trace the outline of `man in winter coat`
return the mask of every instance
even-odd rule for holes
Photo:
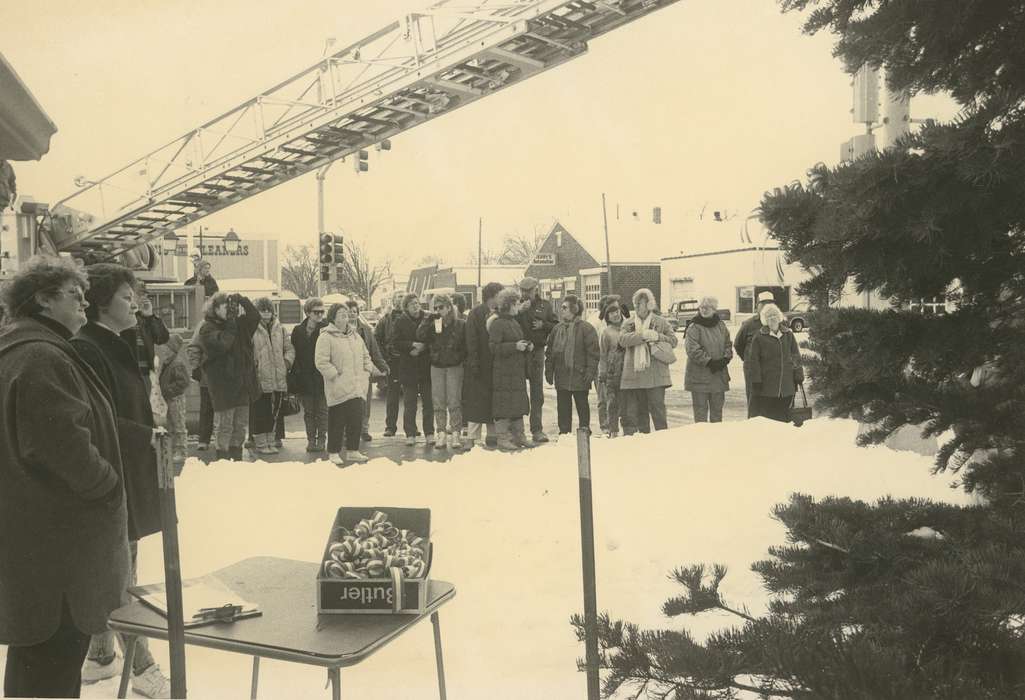
[[[204,350],[198,340],[203,321],[194,330],[186,349],[187,357],[192,378],[199,383],[200,397],[198,436],[197,450],[204,451],[208,449],[213,435],[213,424],[214,412],[203,368],[206,359]]]
[[[152,301],[148,295],[144,283],[137,282],[136,290],[138,310],[136,314],[136,325],[123,331],[121,335],[133,349],[148,393],[151,389],[151,373],[154,369],[155,346],[166,343],[169,337],[169,332],[164,323],[154,312]]]
[[[368,385],[364,407],[361,440],[367,442],[373,441],[369,431],[369,424],[373,389],[375,376],[387,376],[390,372],[390,367],[376,338],[375,331],[361,316],[358,302],[349,299],[346,303],[349,313],[349,319],[350,325],[354,325],[357,334],[363,339],[371,358],[374,368],[368,380]]]
[[[728,391],[730,378],[728,365],[733,356],[733,352],[728,329],[717,313],[718,300],[713,297],[703,297],[698,310],[687,329],[685,339],[687,360],[684,389],[691,392],[695,422],[721,422],[726,391]]]
[[[656,305],[653,293],[648,288],[635,291],[632,299],[635,313],[631,318],[623,322],[619,343],[625,350],[623,372],[620,385],[634,424],[642,433],[649,433],[653,422],[655,430],[663,430],[667,428],[665,392],[672,384],[668,362],[660,357],[663,353],[671,355],[678,342],[676,335],[666,320],[655,312]]]
[[[767,306],[775,303],[774,294],[768,290],[759,293],[756,301],[757,305],[754,314],[742,323],[734,343],[734,348],[745,364],[745,389],[747,401],[749,419],[754,416],[751,386],[747,378],[748,374],[746,370],[747,356],[746,351],[751,340],[758,332],[762,326],[760,315],[762,310]]]
[[[571,433],[573,404],[576,404],[578,427],[590,429],[589,389],[597,376],[600,356],[598,333],[593,326],[582,319],[583,304],[575,295],[569,294],[563,299],[560,311],[561,321],[552,331],[547,342],[545,373],[546,380],[556,388],[559,431],[561,435]]]
[[[541,297],[539,281],[534,278],[525,276],[519,283],[521,298],[517,319],[523,330],[525,338],[533,344],[533,349],[526,354],[527,370],[530,393],[530,430],[535,443],[549,442],[543,430],[543,421],[542,410],[544,399],[545,347],[550,334],[558,321],[549,303]]]
[[[0,337],[0,413],[0,644],[7,645],[4,695],[8,697],[79,697],[82,667],[91,635],[106,631],[109,613],[122,605],[122,595],[128,586],[130,562],[123,469],[112,398],[95,373],[68,342],[86,321],[85,275],[68,259],[37,258],[26,263],[4,286],[2,294],[9,321]]]
[[[417,340],[416,332],[422,317],[421,307],[415,294],[406,294],[401,301],[402,313],[393,317],[389,329],[388,342],[394,361],[390,364],[402,385],[404,403],[403,424],[407,445],[415,445],[417,432],[416,417],[418,395],[423,406],[423,432],[427,446],[434,446],[434,418],[430,371],[430,358],[424,343]]]
[[[228,295],[219,292],[207,301],[204,323],[198,332],[198,342],[202,345],[206,358],[204,368],[215,414],[215,428],[218,458],[241,461],[250,405],[261,393],[256,374],[252,337],[260,321],[259,313],[248,298],[237,294]]]
[[[482,291],[482,302],[468,313],[465,326],[467,355],[464,375],[463,392],[463,418],[467,425],[467,446],[472,447],[474,442],[482,438],[481,431],[482,426],[487,425],[487,444],[497,444],[497,435],[493,434],[492,388],[493,384],[493,359],[490,349],[487,322],[494,312],[498,295],[503,289],[501,284],[492,282],[485,285]]]
[[[219,287],[211,272],[211,266],[210,262],[201,258],[195,258],[193,262],[194,266],[194,275],[184,282],[184,286],[192,286],[201,285],[204,289],[204,297],[207,298],[211,297],[219,291]]]
[[[401,380],[394,370],[399,356],[389,345],[390,332],[394,321],[402,315],[402,302],[405,292],[396,291],[384,312],[374,331],[375,339],[392,369],[387,378],[386,401],[386,415],[384,437],[394,436],[397,432],[397,427],[399,408],[403,393]]]
[[[295,354],[295,360],[291,372],[292,390],[297,394],[302,405],[307,439],[306,451],[310,453],[323,452],[326,444],[328,427],[328,410],[325,398],[323,378],[315,364],[315,349],[321,331],[327,323],[325,319],[325,306],[321,298],[313,297],[304,303],[305,320],[292,329],[291,341]]]
[[[790,422],[789,409],[793,402],[797,386],[803,383],[804,375],[799,347],[793,334],[785,323],[782,311],[772,303],[763,308],[760,315],[762,327],[746,347],[747,354],[744,366],[746,376],[751,385],[754,416],[760,416],[783,422]]]

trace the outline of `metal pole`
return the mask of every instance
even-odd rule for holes
[[[318,296],[324,296],[325,292],[324,281],[319,278],[320,262],[319,254],[320,246],[320,235],[325,231],[324,214],[324,183],[327,173],[333,165],[335,160],[318,169],[316,173],[317,187],[317,199],[318,229],[315,240],[314,253],[317,261],[318,277]],[[329,275],[333,275],[334,266],[329,269]]]
[[[171,435],[162,428],[158,428],[156,437],[159,495],[161,519],[165,578],[165,591],[168,607],[167,613],[168,639],[170,655],[171,697],[181,699],[187,698],[181,567],[174,485],[174,470],[172,462]]]
[[[590,430],[581,427],[577,432],[578,468],[583,574],[585,647],[586,653],[585,657],[588,700],[598,700],[600,695],[596,586],[590,454],[589,442]]]
[[[478,278],[477,282],[478,294],[478,301],[482,301],[482,224],[482,217],[479,218],[478,237]]]
[[[608,287],[607,294],[613,294],[613,285],[611,264],[610,259],[608,226],[607,221],[606,200],[605,193],[602,193],[602,202],[604,229],[606,256],[606,267],[608,282]]]

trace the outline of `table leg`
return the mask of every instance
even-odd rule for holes
[[[126,698],[133,665],[136,646],[137,637],[133,635],[128,635],[123,635],[124,647],[124,651],[123,668],[117,698]]]
[[[257,700],[258,684],[260,661],[260,656],[254,656],[253,661],[251,687],[251,700]]]
[[[328,668],[328,674],[331,686],[332,694],[332,700],[341,700],[340,669],[338,668]]]
[[[446,685],[445,680],[442,649],[439,617],[437,612],[431,613],[431,621],[433,626],[439,689],[439,696],[440,700],[447,700]]]

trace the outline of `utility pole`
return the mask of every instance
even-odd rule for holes
[[[316,175],[317,185],[318,227],[314,249],[317,260],[318,278],[318,296],[323,297],[325,294],[325,281],[319,278],[320,261],[319,257],[320,241],[320,236],[324,231],[324,183],[327,173],[333,165],[335,160],[318,169]],[[331,266],[330,276],[334,276],[334,266]]]
[[[610,259],[608,226],[607,221],[606,200],[605,193],[602,193],[602,202],[604,229],[606,256],[606,267],[608,282],[608,294],[612,294],[613,290],[612,269]]]
[[[482,300],[482,217],[479,218],[478,235],[478,275],[477,286],[478,290],[477,294],[478,298],[478,302]]]

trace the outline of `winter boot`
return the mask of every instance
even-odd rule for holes
[[[442,432],[438,434],[437,439],[435,443],[436,448],[441,449],[446,449],[448,442],[448,436],[446,432]]]
[[[511,421],[507,420],[496,421],[496,429],[497,435],[495,447],[503,451],[513,451],[519,448],[513,437]],[[489,441],[492,436],[488,435]]]
[[[216,449],[216,460],[231,460],[230,452],[227,450]]]
[[[273,433],[267,433],[264,435],[266,443],[266,447],[269,451],[270,454],[278,454],[280,451],[280,441],[275,440]]]
[[[434,447],[436,443],[435,442],[435,438],[434,434],[427,434],[425,437],[425,445],[429,448]]]
[[[315,441],[315,452],[320,453],[326,451],[326,435],[322,434],[317,437]]]
[[[345,454],[345,459],[351,462],[358,463],[364,463],[368,461],[368,457],[364,454],[357,450],[347,450]]]
[[[245,461],[243,454],[243,446],[238,446],[236,447],[230,447],[228,453],[229,451],[229,460],[241,462]]]
[[[308,437],[306,449],[306,453],[313,453],[318,452],[317,442],[315,438]]]
[[[548,436],[542,431],[537,431],[532,434],[533,442],[536,444],[548,443],[550,440]]]
[[[253,435],[254,447],[252,450],[256,455],[265,455],[276,454],[276,450],[272,449],[269,444],[268,435],[262,433]]]
[[[518,448],[525,448],[533,445],[526,439],[523,420],[522,418],[511,421],[510,426],[510,430],[511,438]]]
[[[336,466],[341,467],[345,467],[345,459],[341,453],[331,453],[329,457],[330,462]]]
[[[283,440],[284,439],[275,437],[272,444],[273,447],[278,449],[279,451],[283,446]]]

